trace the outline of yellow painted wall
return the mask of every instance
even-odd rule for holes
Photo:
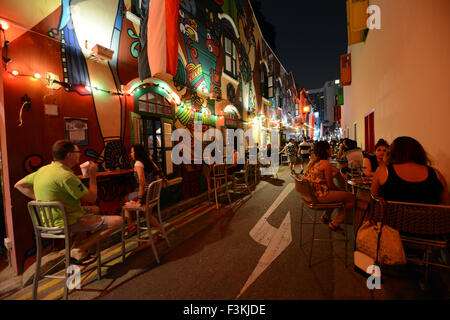
[[[352,55],[352,85],[344,87],[345,103],[343,108],[342,127],[344,133],[350,127],[350,138],[354,137],[353,122],[357,123],[357,134],[358,146],[364,147],[364,116],[375,109],[375,139],[384,138],[391,142],[398,136],[407,135],[418,140],[429,154],[434,166],[442,172],[448,181],[450,181],[450,59],[450,1],[446,0],[425,1],[421,0],[371,0],[370,4],[380,5],[381,11],[381,30],[371,30],[365,43],[350,46],[348,50]]]

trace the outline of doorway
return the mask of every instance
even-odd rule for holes
[[[365,116],[365,150],[370,153],[374,152],[375,141],[374,128],[374,111],[372,111],[372,112]]]
[[[149,119],[143,118],[143,143],[144,147],[148,150],[155,163],[161,168],[163,164],[162,143],[161,136],[161,121],[158,119]]]

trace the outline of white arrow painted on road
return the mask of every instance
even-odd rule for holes
[[[266,221],[269,217],[284,200],[287,196],[294,188],[294,184],[290,183],[283,191],[269,208],[263,216],[252,229],[250,232],[250,236],[257,242],[267,247],[264,253],[236,299],[238,299],[246,290],[267,268],[290,244],[292,242],[291,223],[291,217],[290,210],[287,214],[279,228],[275,228]]]

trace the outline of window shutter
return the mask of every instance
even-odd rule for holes
[[[141,117],[138,113],[130,112],[130,141],[131,145],[138,144],[136,143],[141,143],[141,138],[142,126]]]
[[[338,99],[337,104],[341,106],[342,105],[344,105],[344,91],[342,87],[339,87],[338,90]]]
[[[345,55],[341,55],[340,60],[341,83],[342,86],[346,86],[351,84],[352,80],[351,63],[351,54],[347,54]]]
[[[369,0],[347,0],[347,4],[348,38],[348,45],[352,45],[361,42],[365,40],[365,32],[367,28],[367,23],[368,15],[366,11],[369,5]]]

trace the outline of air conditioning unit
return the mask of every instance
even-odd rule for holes
[[[102,46],[98,44],[97,44],[93,46],[91,53],[93,55],[99,59],[101,60],[105,60],[109,61],[112,60],[113,54],[114,56],[114,51],[108,48]]]

